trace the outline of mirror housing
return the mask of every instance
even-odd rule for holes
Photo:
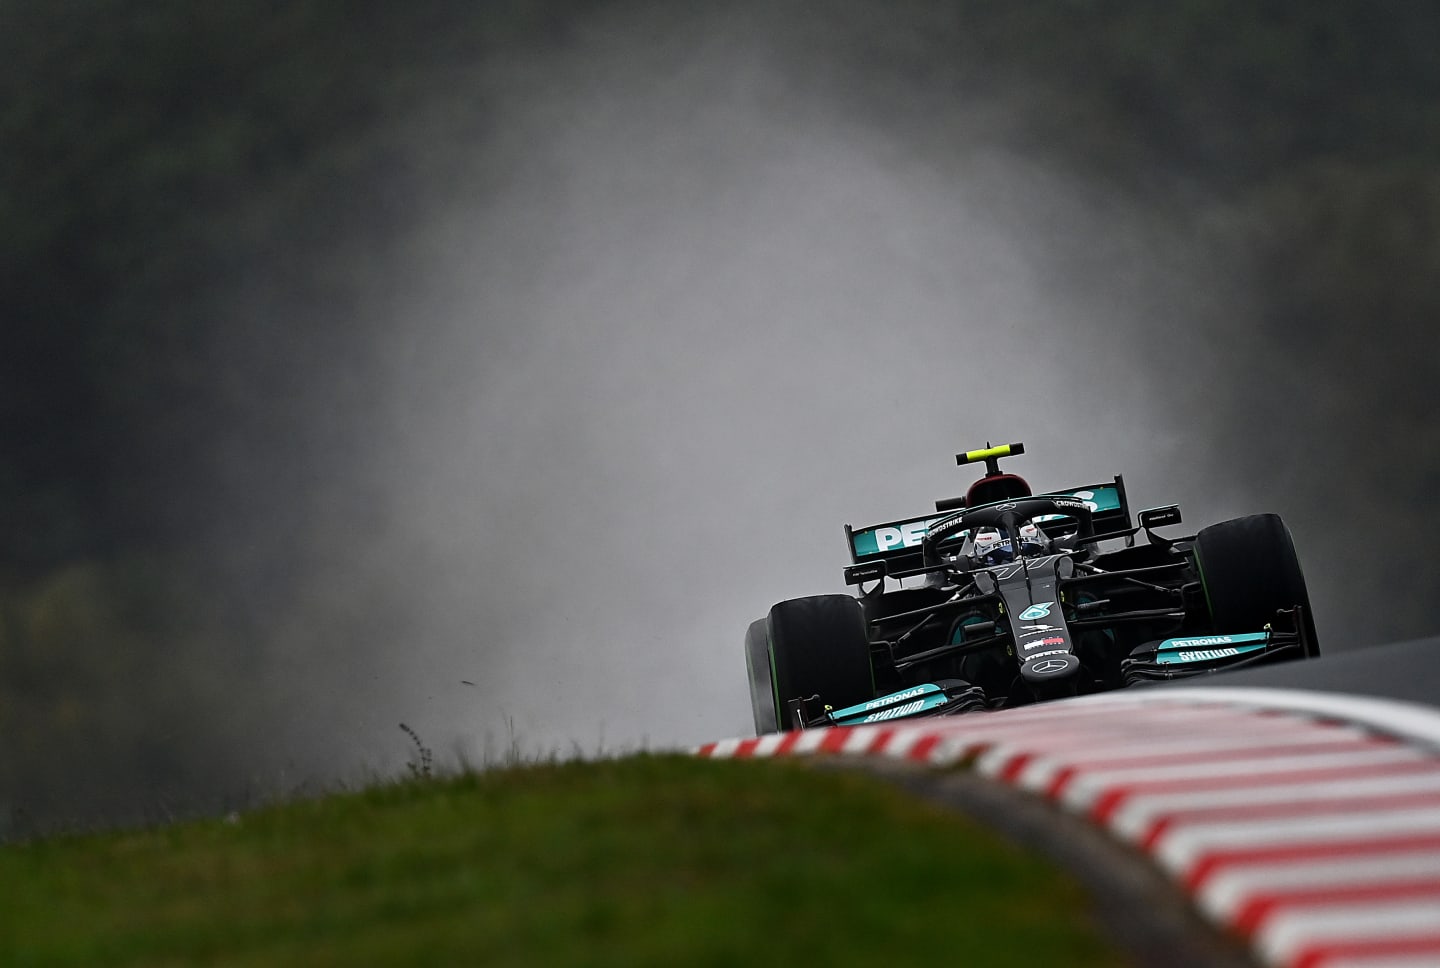
[[[1179,505],[1171,505],[1139,511],[1138,520],[1141,527],[1148,531],[1158,527],[1179,524],[1182,520]]]
[[[844,569],[844,577],[846,585],[859,585],[869,581],[882,580],[888,575],[888,566],[885,560],[870,562],[849,566]]]

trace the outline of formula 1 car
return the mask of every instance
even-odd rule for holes
[[[1000,471],[999,459],[1025,453],[1021,443],[957,454],[957,464],[985,462],[987,472],[963,497],[937,501],[935,514],[845,530],[853,562],[843,573],[859,595],[821,595],[780,602],[746,631],[745,646],[756,734],[826,725],[850,725],[1008,707],[1247,666],[1317,656],[1318,646],[1304,577],[1289,531],[1277,514],[1261,514],[1224,521],[1184,537],[1164,537],[1156,531],[1182,523],[1178,505],[1142,510],[1133,526],[1123,479],[1035,495],[1021,477]]]

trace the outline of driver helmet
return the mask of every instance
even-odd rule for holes
[[[1044,554],[1049,552],[1051,548],[1051,542],[1045,532],[1032,520],[1022,524],[1019,530],[1022,554],[1027,555]]]
[[[975,560],[980,563],[993,565],[1007,562],[1013,560],[1013,553],[1011,542],[1003,538],[998,529],[992,527],[978,528],[973,537]]]

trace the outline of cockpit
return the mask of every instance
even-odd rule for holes
[[[965,535],[956,555],[958,559],[966,560],[977,566],[999,565],[1014,561],[1017,555],[1027,558],[1051,554],[1053,547],[1052,540],[1033,518],[1021,523],[1018,528],[1018,542],[1007,529],[996,527],[981,527]]]

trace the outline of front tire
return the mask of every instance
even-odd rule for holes
[[[1320,655],[1305,578],[1289,531],[1277,514],[1262,514],[1233,519],[1200,530],[1194,543],[1197,563],[1217,634],[1256,632],[1273,622],[1278,610],[1303,606],[1308,658]]]
[[[762,618],[752,623],[747,630],[745,641],[746,658],[756,736],[777,732],[778,728],[768,638],[768,619]]]
[[[874,684],[867,630],[860,602],[847,595],[822,595],[796,599],[776,604],[768,614],[769,646],[777,719],[783,729],[793,728],[784,711],[791,699],[817,697],[835,710],[874,698]]]

